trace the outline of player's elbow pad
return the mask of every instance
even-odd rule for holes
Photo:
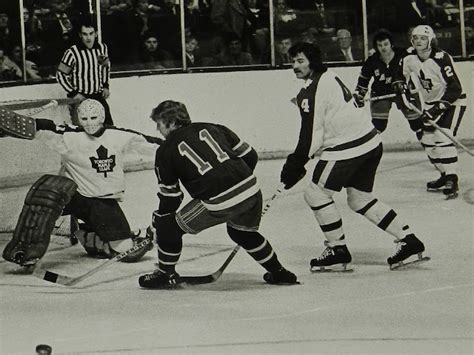
[[[242,158],[252,171],[254,171],[255,168],[258,161],[258,155],[256,151],[252,148],[250,152],[243,156]]]

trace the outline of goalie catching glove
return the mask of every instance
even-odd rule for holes
[[[291,188],[305,176],[307,170],[303,167],[307,161],[307,158],[306,160],[299,158],[294,154],[290,154],[287,159],[282,169],[281,174],[280,180],[285,186],[283,187],[287,190]]]
[[[55,222],[62,213],[63,209],[73,196],[77,188],[76,183],[70,179],[65,177],[53,175],[44,175],[32,185],[25,199],[23,207],[13,234],[12,240],[7,244],[3,252],[3,259],[13,262],[23,266],[34,265],[46,252],[50,241],[50,237],[55,225]]]

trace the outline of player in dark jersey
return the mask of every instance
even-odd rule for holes
[[[394,47],[392,34],[387,30],[381,29],[373,36],[373,47],[376,51],[363,64],[358,80],[356,89],[354,95],[355,104],[359,107],[363,107],[366,95],[369,90],[369,82],[373,77],[373,82],[370,88],[370,97],[373,98],[390,94],[394,94],[394,90],[392,86],[394,75],[398,69],[399,63],[402,57],[406,54],[406,50],[404,50]],[[394,102],[400,111],[401,110],[419,141],[423,133],[422,129],[423,125],[419,114],[405,106],[398,96],[384,99],[371,101],[370,106],[372,117],[372,123],[379,132],[385,131],[388,122],[389,112]]]
[[[182,250],[182,237],[185,233],[196,234],[210,227],[223,223],[227,223],[227,232],[232,240],[243,247],[253,259],[268,271],[264,276],[265,281],[272,284],[297,284],[297,277],[281,265],[271,245],[258,231],[262,209],[262,195],[253,172],[258,159],[256,151],[225,126],[208,123],[192,123],[185,105],[179,102],[168,100],[159,104],[151,113],[151,118],[157,123],[157,127],[166,139],[157,151],[155,165],[159,186],[159,209],[153,213],[152,225],[156,228],[156,238],[158,254],[158,267],[154,272],[139,277],[139,286],[146,288],[175,288],[180,282],[180,278],[175,269]],[[178,211],[183,198],[180,182],[194,199]]]

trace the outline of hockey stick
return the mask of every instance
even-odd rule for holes
[[[86,279],[90,277],[103,269],[124,258],[134,252],[145,246],[151,242],[152,240],[146,239],[128,250],[119,254],[112,258],[102,263],[96,267],[81,275],[76,277],[71,277],[63,275],[50,271],[46,270],[42,268],[38,265],[34,270],[33,275],[41,279],[46,281],[63,285],[68,286],[73,286]]]
[[[437,130],[446,137],[454,144],[463,150],[467,153],[472,156],[474,156],[474,153],[462,143],[460,141],[450,134],[448,130],[444,129],[437,124],[437,123],[433,121],[428,119],[426,122]],[[420,115],[424,114],[423,113],[423,112],[410,102],[408,100],[404,94],[402,96],[403,101],[406,106],[414,111]]]
[[[50,102],[42,106],[36,108],[27,113],[25,116],[32,116],[44,111],[58,106],[58,101],[54,100],[51,100]]]
[[[78,100],[67,98],[62,99],[56,99],[52,100],[50,99],[30,100],[21,102],[15,101],[17,102],[6,102],[0,103],[0,106],[14,111],[17,110],[24,110],[32,108],[39,108],[38,106],[46,105],[54,101],[59,105],[64,105],[73,104],[78,102]]]
[[[372,97],[368,97],[363,100],[365,101],[376,101],[391,98],[397,97],[395,93],[392,94],[388,94],[379,96]]]
[[[229,255],[220,268],[211,274],[207,275],[199,276],[181,276],[181,280],[189,284],[204,284],[211,283],[218,280],[224,271],[240,249],[241,247],[240,245],[236,245]],[[263,217],[269,209],[273,201],[282,193],[284,186],[285,185],[281,184],[273,195],[268,201],[262,210],[261,216]]]

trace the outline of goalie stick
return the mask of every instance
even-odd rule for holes
[[[46,281],[63,285],[68,286],[73,286],[97,273],[98,272],[116,262],[119,261],[127,256],[145,246],[151,242],[148,238],[128,250],[119,254],[112,258],[102,263],[96,267],[81,275],[76,277],[71,277],[63,275],[50,271],[44,269],[37,265],[33,272],[33,275],[41,279]]]
[[[197,276],[180,276],[181,280],[189,284],[204,284],[211,283],[218,280],[224,271],[240,249],[241,247],[240,245],[236,245],[229,255],[220,268],[211,274],[207,275]],[[265,206],[262,210],[262,218],[266,214],[274,200],[282,193],[284,186],[285,185],[281,184],[273,195],[268,201]]]

